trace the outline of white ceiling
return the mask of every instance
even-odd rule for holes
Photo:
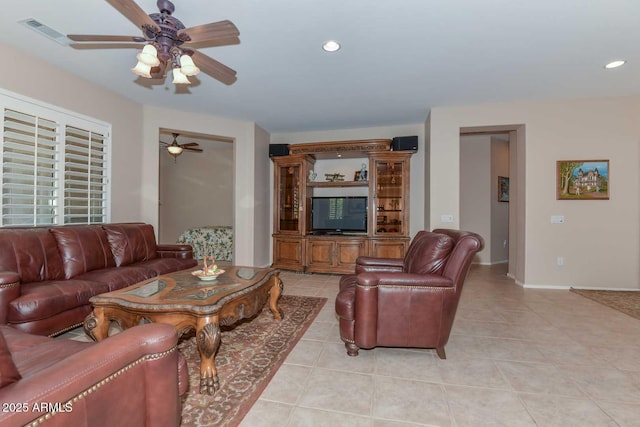
[[[423,122],[431,107],[522,100],[638,95],[640,91],[640,0],[228,0],[175,0],[175,16],[188,27],[228,19],[235,23],[240,32],[240,44],[200,50],[236,70],[238,80],[229,87],[202,73],[188,90],[178,94],[170,79],[160,85],[146,86],[130,70],[136,62],[134,49],[114,49],[80,50],[58,44],[17,23],[24,18],[34,18],[63,34],[96,34],[141,35],[132,23],[103,0],[15,0],[5,3],[0,18],[0,41],[46,60],[138,102],[256,122],[270,132],[283,132],[351,128]],[[342,49],[332,55],[324,52],[320,45],[329,38],[342,42]],[[604,63],[617,58],[628,59],[628,64],[616,70],[603,70]],[[157,13],[156,0],[135,0],[147,13]]]

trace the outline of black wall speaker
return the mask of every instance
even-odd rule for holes
[[[401,137],[394,137],[392,140],[392,151],[418,151],[418,136],[403,136]]]
[[[269,147],[269,157],[288,156],[289,154],[288,144],[270,144]]]

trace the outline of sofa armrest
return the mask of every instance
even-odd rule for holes
[[[7,315],[9,302],[17,298],[21,295],[20,284],[20,277],[18,273],[14,272],[8,272],[4,271],[0,273],[0,324],[7,324]]]
[[[156,253],[159,258],[170,258],[189,259],[193,259],[193,251],[191,245],[181,244],[161,244],[156,246]]]
[[[403,268],[403,259],[393,258],[380,258],[361,256],[356,259],[356,268],[355,273],[358,274],[368,272],[374,273],[377,272],[402,272]]]
[[[364,273],[357,276],[358,287],[368,287],[387,286],[401,288],[405,287],[408,288],[453,288],[454,284],[451,279],[435,274],[390,273],[379,272],[377,273]]]
[[[43,403],[57,409],[47,422],[47,426],[113,426],[120,425],[143,426],[178,426],[181,410],[179,394],[177,334],[174,328],[165,324],[147,324],[131,328],[86,348],[10,385],[0,389],[0,401],[20,405],[28,410],[0,413],[0,426],[23,425],[48,416],[51,408],[43,408]]]

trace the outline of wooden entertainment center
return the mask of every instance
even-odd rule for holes
[[[274,204],[273,267],[297,271],[325,273],[349,273],[354,271],[356,257],[364,256],[403,258],[409,243],[409,218],[410,158],[414,151],[390,151],[391,140],[385,139],[341,141],[295,144],[289,145],[289,155],[272,157],[274,164]],[[322,189],[332,189],[346,196],[355,191],[364,192],[367,196],[366,231],[354,232],[312,233],[311,216],[312,197]],[[328,180],[323,176],[313,177],[314,166],[336,159],[361,159],[367,170],[366,177],[355,180],[353,175],[336,176],[334,180]],[[335,209],[335,216],[341,216],[342,205]]]

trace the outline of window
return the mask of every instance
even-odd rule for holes
[[[90,224],[108,222],[109,210],[108,159],[110,126],[91,119],[6,92],[0,91],[0,111],[3,130],[0,139],[0,162],[1,166],[0,185],[2,193],[2,211],[0,215],[0,225]]]

